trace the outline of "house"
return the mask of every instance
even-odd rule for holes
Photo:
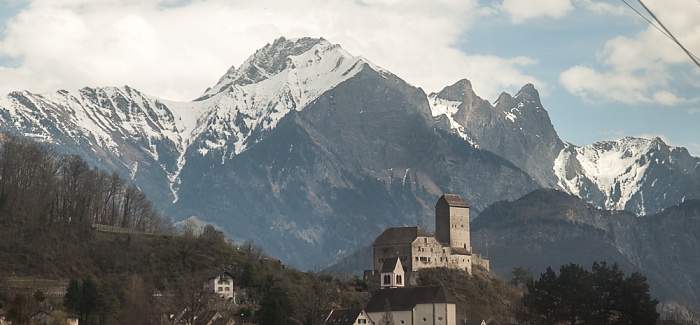
[[[435,207],[435,235],[417,226],[388,228],[375,239],[373,246],[373,270],[365,270],[365,279],[377,281],[380,275],[378,271],[383,269],[385,263],[395,258],[399,258],[405,271],[404,282],[416,283],[411,274],[423,268],[444,267],[458,269],[462,269],[471,274],[473,265],[479,265],[489,270],[489,261],[480,255],[473,253],[470,238],[469,206],[461,196],[456,194],[443,194],[438,200]]]
[[[388,313],[393,317],[394,324],[399,325],[457,325],[455,301],[446,291],[442,286],[438,285],[434,286],[399,287],[391,288],[384,288],[375,292],[364,309],[370,319],[377,323]]]
[[[217,271],[208,276],[205,280],[203,287],[204,290],[216,293],[221,297],[227,299],[234,299],[235,297],[234,285],[233,276],[229,273],[225,271]]]
[[[40,325],[44,325],[53,324],[56,322],[55,317],[59,317],[62,318],[64,315],[68,325],[79,325],[79,315],[71,313],[65,313],[61,311],[55,311],[51,312],[45,311],[39,311],[31,316],[31,324]],[[0,325],[11,324],[8,322],[4,323],[0,319]],[[63,316],[57,316],[57,312],[63,315]]]
[[[234,324],[233,320],[224,318],[222,314],[217,311],[209,311],[196,318],[195,325],[230,325]]]
[[[343,325],[366,324],[374,324],[372,320],[363,309],[341,309],[337,310],[331,310],[325,318],[324,316],[324,325]]]

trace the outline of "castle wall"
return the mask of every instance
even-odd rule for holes
[[[435,236],[440,242],[447,243],[452,247],[463,248],[471,252],[470,232],[469,207],[451,206],[442,196],[438,201],[435,207],[435,230],[436,228]]]

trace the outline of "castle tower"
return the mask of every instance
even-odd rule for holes
[[[450,247],[457,248],[462,248],[471,252],[470,233],[469,207],[464,199],[459,194],[443,194],[439,199],[435,207],[435,235],[437,240],[443,243],[449,243]]]

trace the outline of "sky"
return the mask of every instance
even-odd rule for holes
[[[535,85],[561,139],[579,146],[629,136],[660,137],[670,145],[686,147],[694,156],[700,156],[700,68],[670,39],[643,18],[652,19],[637,0],[540,0],[205,0],[0,0],[0,96],[21,89],[36,93],[95,87],[128,85],[150,95],[172,100],[189,101],[201,95],[207,87],[213,86],[231,66],[239,67],[254,51],[277,38],[322,37],[390,71],[430,94],[463,79],[470,79],[478,96],[493,102],[502,91],[514,94],[527,82]],[[700,56],[700,0],[642,0],[653,13],[690,52]]]

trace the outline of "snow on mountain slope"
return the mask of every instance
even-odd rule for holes
[[[443,116],[446,117],[449,123],[449,127],[459,136],[471,144],[478,147],[474,140],[472,140],[466,132],[464,126],[455,119],[455,113],[456,115],[462,102],[460,101],[453,101],[438,97],[438,93],[433,93],[428,96],[428,100],[430,104],[432,115],[435,118]]]
[[[232,68],[217,84],[206,92],[198,101],[209,107],[216,107],[208,115],[209,124],[201,127],[197,132],[208,135],[198,150],[204,154],[217,149],[223,150],[227,153],[222,158],[222,163],[245,150],[260,139],[260,135],[276,126],[280,119],[287,115],[290,111],[302,109],[322,94],[355,75],[367,65],[378,71],[383,71],[361,57],[354,57],[340,47],[323,39],[309,39],[287,40],[282,38],[258,51],[237,70]],[[219,137],[210,136],[215,134]]]
[[[590,202],[608,209],[617,210],[628,210],[641,214],[654,213],[669,205],[665,200],[680,202],[686,197],[696,196],[699,159],[690,156],[684,148],[668,146],[660,138],[650,139],[628,137],[615,141],[604,141],[581,147],[567,143],[555,161],[554,172],[558,179],[558,183],[561,188]]]
[[[267,132],[275,128],[278,122],[292,110],[300,110],[332,88],[355,75],[367,66],[383,74],[389,73],[360,57],[354,57],[340,47],[323,39],[306,38],[291,40],[280,38],[256,52],[238,70],[231,68],[214,87],[210,88],[198,100],[191,102],[176,102],[158,99],[128,87],[84,88],[78,91],[60,91],[48,94],[34,94],[27,92],[13,92],[0,101],[0,115],[4,131],[25,135],[41,141],[62,145],[71,144],[89,148],[98,156],[113,156],[129,170],[132,178],[138,176],[140,155],[146,155],[166,173],[172,198],[176,201],[180,173],[187,162],[188,155],[197,154],[202,156],[211,155],[223,164],[263,138]]]

